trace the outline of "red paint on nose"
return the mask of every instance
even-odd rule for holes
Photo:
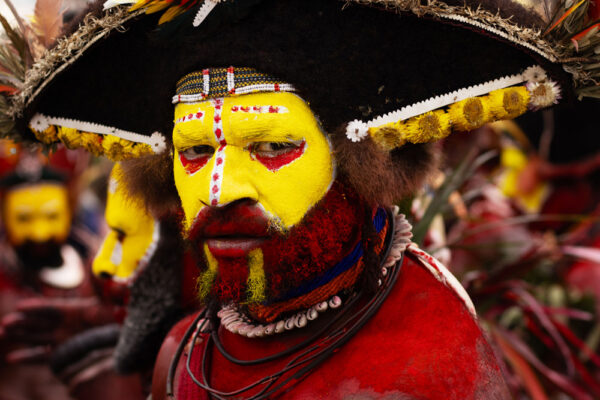
[[[272,157],[262,155],[258,154],[255,154],[255,158],[271,171],[276,171],[284,166],[289,164],[295,160],[302,156],[305,150],[305,142],[303,142],[297,147],[293,148],[286,152]]]
[[[211,156],[204,156],[192,159],[187,159],[183,153],[179,153],[179,157],[182,164],[185,170],[188,174],[192,174],[196,172],[206,165]]]

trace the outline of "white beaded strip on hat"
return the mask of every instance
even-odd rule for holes
[[[104,135],[110,135],[135,143],[140,143],[149,145],[155,154],[159,154],[167,149],[167,143],[164,135],[158,132],[154,132],[150,136],[95,123],[66,118],[49,116],[37,112],[32,118],[29,125],[31,128],[39,132],[43,132],[51,125],[64,127],[78,130],[82,132],[87,132]]]
[[[235,87],[235,94],[238,95],[248,94],[256,92],[295,92],[296,90],[293,85],[285,83],[273,83],[269,84],[259,84],[240,87]],[[185,103],[194,103],[204,101],[209,93],[209,88],[206,82],[202,93],[182,95],[174,95],[172,98],[172,104]]]
[[[205,19],[207,18],[211,11],[215,8],[218,3],[218,0],[205,0],[201,7],[199,9],[193,21],[193,26],[196,27],[200,26]]]
[[[230,332],[251,338],[268,336],[297,328],[302,328],[306,326],[308,322],[317,319],[320,313],[324,313],[329,309],[338,309],[342,304],[342,299],[336,295],[325,301],[319,303],[288,318],[269,324],[254,324],[249,317],[240,312],[234,305],[229,305],[222,308],[217,314],[221,321],[221,325]],[[412,235],[411,231],[412,227],[408,222],[403,214],[399,214],[398,206],[392,210],[395,222],[394,236],[389,254],[381,270],[382,277],[387,276],[389,268],[396,264],[402,257],[402,253],[407,247],[411,243],[410,239]],[[208,328],[204,327],[203,332]]]
[[[397,110],[377,117],[365,122],[358,120],[354,120],[348,123],[346,130],[346,134],[348,139],[354,142],[360,142],[368,136],[368,129],[402,121],[452,104],[470,98],[485,95],[493,91],[505,88],[527,82],[531,79],[538,81],[542,80],[546,77],[546,73],[540,65],[534,65],[527,68],[521,73],[503,77],[477,85],[471,86],[441,95],[435,96],[426,100],[409,105]]]

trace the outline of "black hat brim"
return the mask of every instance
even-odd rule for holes
[[[354,119],[368,119],[435,96],[521,72],[530,65],[541,64],[552,73],[555,80],[563,80],[564,76],[556,65],[511,43],[479,31],[439,21],[356,4],[346,6],[338,0],[257,0],[221,3],[200,27],[191,26],[192,12],[183,15],[167,29],[158,29],[158,15],[142,15],[125,23],[125,30],[115,30],[90,48],[75,62],[55,77],[24,111],[21,128],[25,127],[35,113],[104,125],[148,136],[157,131],[169,139],[173,122],[173,106],[171,102],[177,80],[187,73],[210,67],[251,67],[293,84],[318,115],[327,130],[333,130]]]

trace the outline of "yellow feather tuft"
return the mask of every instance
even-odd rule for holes
[[[154,1],[149,4],[145,11],[148,14],[159,12],[165,9],[171,5],[170,3],[163,0],[157,0],[159,1]]]
[[[34,15],[32,19],[32,25],[36,35],[45,47],[49,47],[62,32],[63,22],[62,0],[37,0],[34,9]]]
[[[178,6],[174,6],[170,8],[161,16],[161,17],[158,24],[160,25],[164,23],[166,23],[172,20],[186,11],[187,10],[183,8]]]
[[[139,0],[128,10],[131,12],[135,11],[144,7],[153,1],[155,0]]]

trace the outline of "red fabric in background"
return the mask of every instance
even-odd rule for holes
[[[477,324],[455,293],[440,282],[411,256],[406,255],[397,283],[379,311],[348,343],[293,388],[277,398],[292,399],[398,398],[439,399],[503,399],[509,396],[492,351]],[[280,369],[290,358],[256,366],[243,367],[227,362],[213,346],[211,387],[224,391],[233,391]],[[276,335],[261,339],[246,339],[221,329],[220,336],[226,349],[237,358],[251,359],[275,352],[291,345],[290,336]],[[180,359],[176,380],[176,398],[180,400],[208,398],[193,382],[185,371],[186,355]],[[176,326],[167,340],[170,346],[163,346],[154,377],[166,375],[173,350],[174,335],[180,338],[190,321],[185,320]],[[193,350],[192,369],[199,377],[203,347],[202,343]],[[154,400],[164,398],[164,387],[154,386]]]

